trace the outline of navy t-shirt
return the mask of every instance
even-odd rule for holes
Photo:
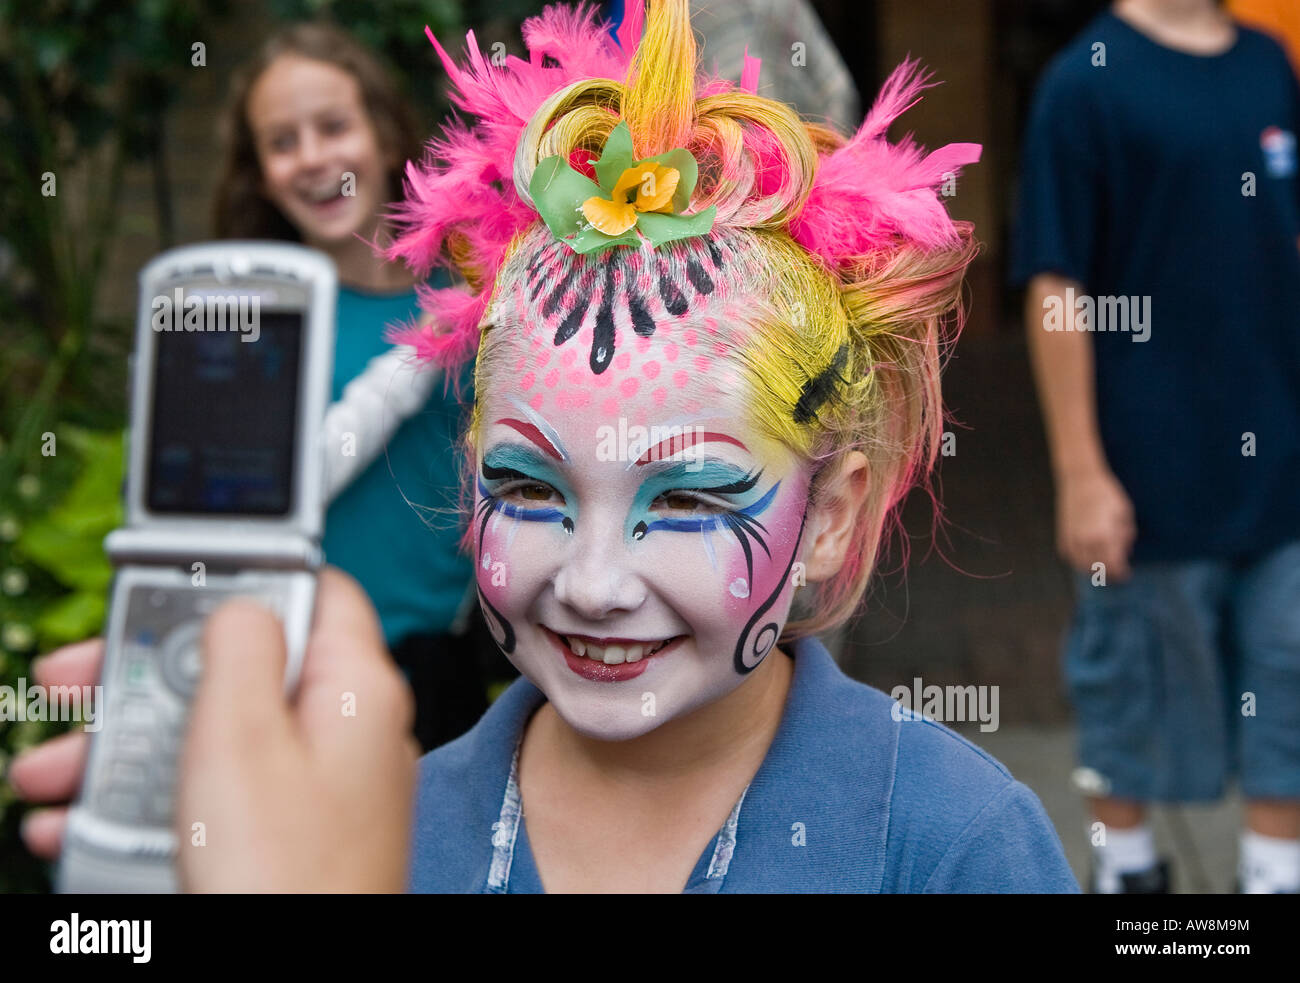
[[[1134,502],[1138,532],[1134,561],[1240,557],[1300,537],[1300,182],[1297,177],[1296,133],[1300,131],[1300,88],[1280,45],[1262,33],[1239,26],[1236,44],[1216,57],[1169,50],[1106,11],[1053,60],[1039,83],[1024,146],[1019,214],[1012,258],[1012,280],[1018,285],[1045,271],[1079,280],[1091,298],[1130,298],[1129,313],[1149,316],[1123,330],[1119,305],[1099,304],[1092,320],[1099,429],[1109,464]]]

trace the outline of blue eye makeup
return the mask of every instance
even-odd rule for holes
[[[755,543],[770,557],[770,551],[766,542],[766,527],[756,518],[773,503],[780,485],[779,480],[756,500],[746,505],[711,502],[704,496],[747,498],[758,486],[762,471],[755,473],[722,461],[705,460],[702,467],[693,470],[679,464],[649,478],[637,494],[635,515],[644,514],[660,498],[678,497],[694,500],[709,510],[700,514],[665,516],[638,520],[631,530],[632,539],[640,541],[653,531],[699,532],[712,565],[716,562],[709,533],[713,531],[731,531],[740,544],[746,558],[747,584],[753,581],[753,547]]]
[[[637,493],[632,506],[631,516],[644,518],[659,498],[683,493],[716,510],[728,510],[740,505],[742,501],[757,485],[761,472],[755,473],[733,464],[715,459],[706,459],[697,465],[678,463],[658,469],[648,476]],[[720,502],[708,502],[708,495],[724,499]],[[725,501],[734,497],[734,502]],[[647,531],[651,527],[647,521]]]
[[[563,508],[548,504],[532,507],[505,501],[504,496],[515,490],[533,486],[549,486],[568,502],[572,501],[565,483],[541,456],[522,446],[507,444],[493,447],[484,455],[477,484],[481,500],[478,507],[480,549],[488,521],[495,515],[524,521],[560,523],[570,535],[574,527],[573,520]]]

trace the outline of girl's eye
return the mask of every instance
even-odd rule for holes
[[[651,505],[652,510],[661,503],[664,508],[670,511],[712,514],[727,511],[725,506],[702,498],[696,495],[678,491],[672,491],[660,495]]]
[[[327,134],[337,134],[342,132],[347,129],[347,124],[346,120],[337,119],[325,121],[320,128]]]
[[[502,498],[516,498],[527,502],[540,503],[552,502],[558,505],[564,504],[564,498],[549,485],[539,482],[526,482],[507,486],[498,490],[495,495]]]

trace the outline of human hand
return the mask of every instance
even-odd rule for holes
[[[351,892],[402,891],[406,885],[410,823],[420,749],[411,732],[415,705],[408,686],[387,653],[373,607],[356,582],[335,569],[325,569],[320,576],[316,614],[294,705],[283,702],[282,687],[286,657],[282,629],[272,614],[254,602],[232,601],[211,616],[204,634],[205,662],[182,758],[176,809],[181,887],[192,891]],[[203,846],[195,845],[194,823],[203,823]]]
[[[294,704],[286,704],[282,696],[285,655],[282,629],[272,614],[252,601],[231,601],[212,615],[204,632],[204,672],[194,698],[177,791],[178,868],[183,888],[195,891],[388,891],[405,887],[409,829],[419,747],[409,733],[414,708],[409,689],[387,655],[372,606],[353,580],[328,568],[320,576],[315,619]],[[64,803],[74,795],[85,766],[87,735],[80,733],[53,739],[15,759],[9,776],[19,794],[33,802]],[[102,640],[62,648],[36,665],[37,680],[50,685],[94,683],[102,656]],[[52,859],[59,851],[67,808],[34,811],[24,824],[23,837],[35,854]],[[355,715],[344,715],[345,698],[355,705]]]
[[[1060,554],[1075,569],[1088,573],[1096,562],[1103,562],[1108,576],[1117,581],[1127,580],[1131,574],[1129,557],[1136,534],[1134,510],[1131,500],[1117,479],[1107,470],[1063,476],[1058,481],[1057,510],[1057,543]]]
[[[30,803],[49,806],[29,811],[24,818],[20,833],[29,850],[38,857],[51,861],[57,859],[61,846],[69,804],[80,786],[85,767],[90,738],[82,729],[47,740],[22,752],[11,761],[7,777],[18,796]],[[48,688],[59,686],[90,687],[98,682],[103,656],[103,639],[95,638],[58,649],[32,663],[31,669],[36,684]]]

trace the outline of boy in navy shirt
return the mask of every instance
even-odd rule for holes
[[[1169,888],[1168,865],[1158,861],[1145,820],[1148,802],[1216,800],[1236,772],[1248,804],[1241,844],[1240,887],[1253,893],[1300,889],[1300,516],[1295,500],[1300,481],[1300,192],[1295,170],[1300,94],[1282,48],[1263,34],[1235,25],[1214,3],[1123,0],[1094,20],[1050,65],[1040,83],[1026,139],[1013,279],[1029,283],[1026,320],[1057,482],[1058,544],[1076,574],[1079,602],[1067,645],[1066,671],[1081,730],[1081,765],[1075,775],[1107,832],[1094,838],[1097,891],[1163,891]]]

